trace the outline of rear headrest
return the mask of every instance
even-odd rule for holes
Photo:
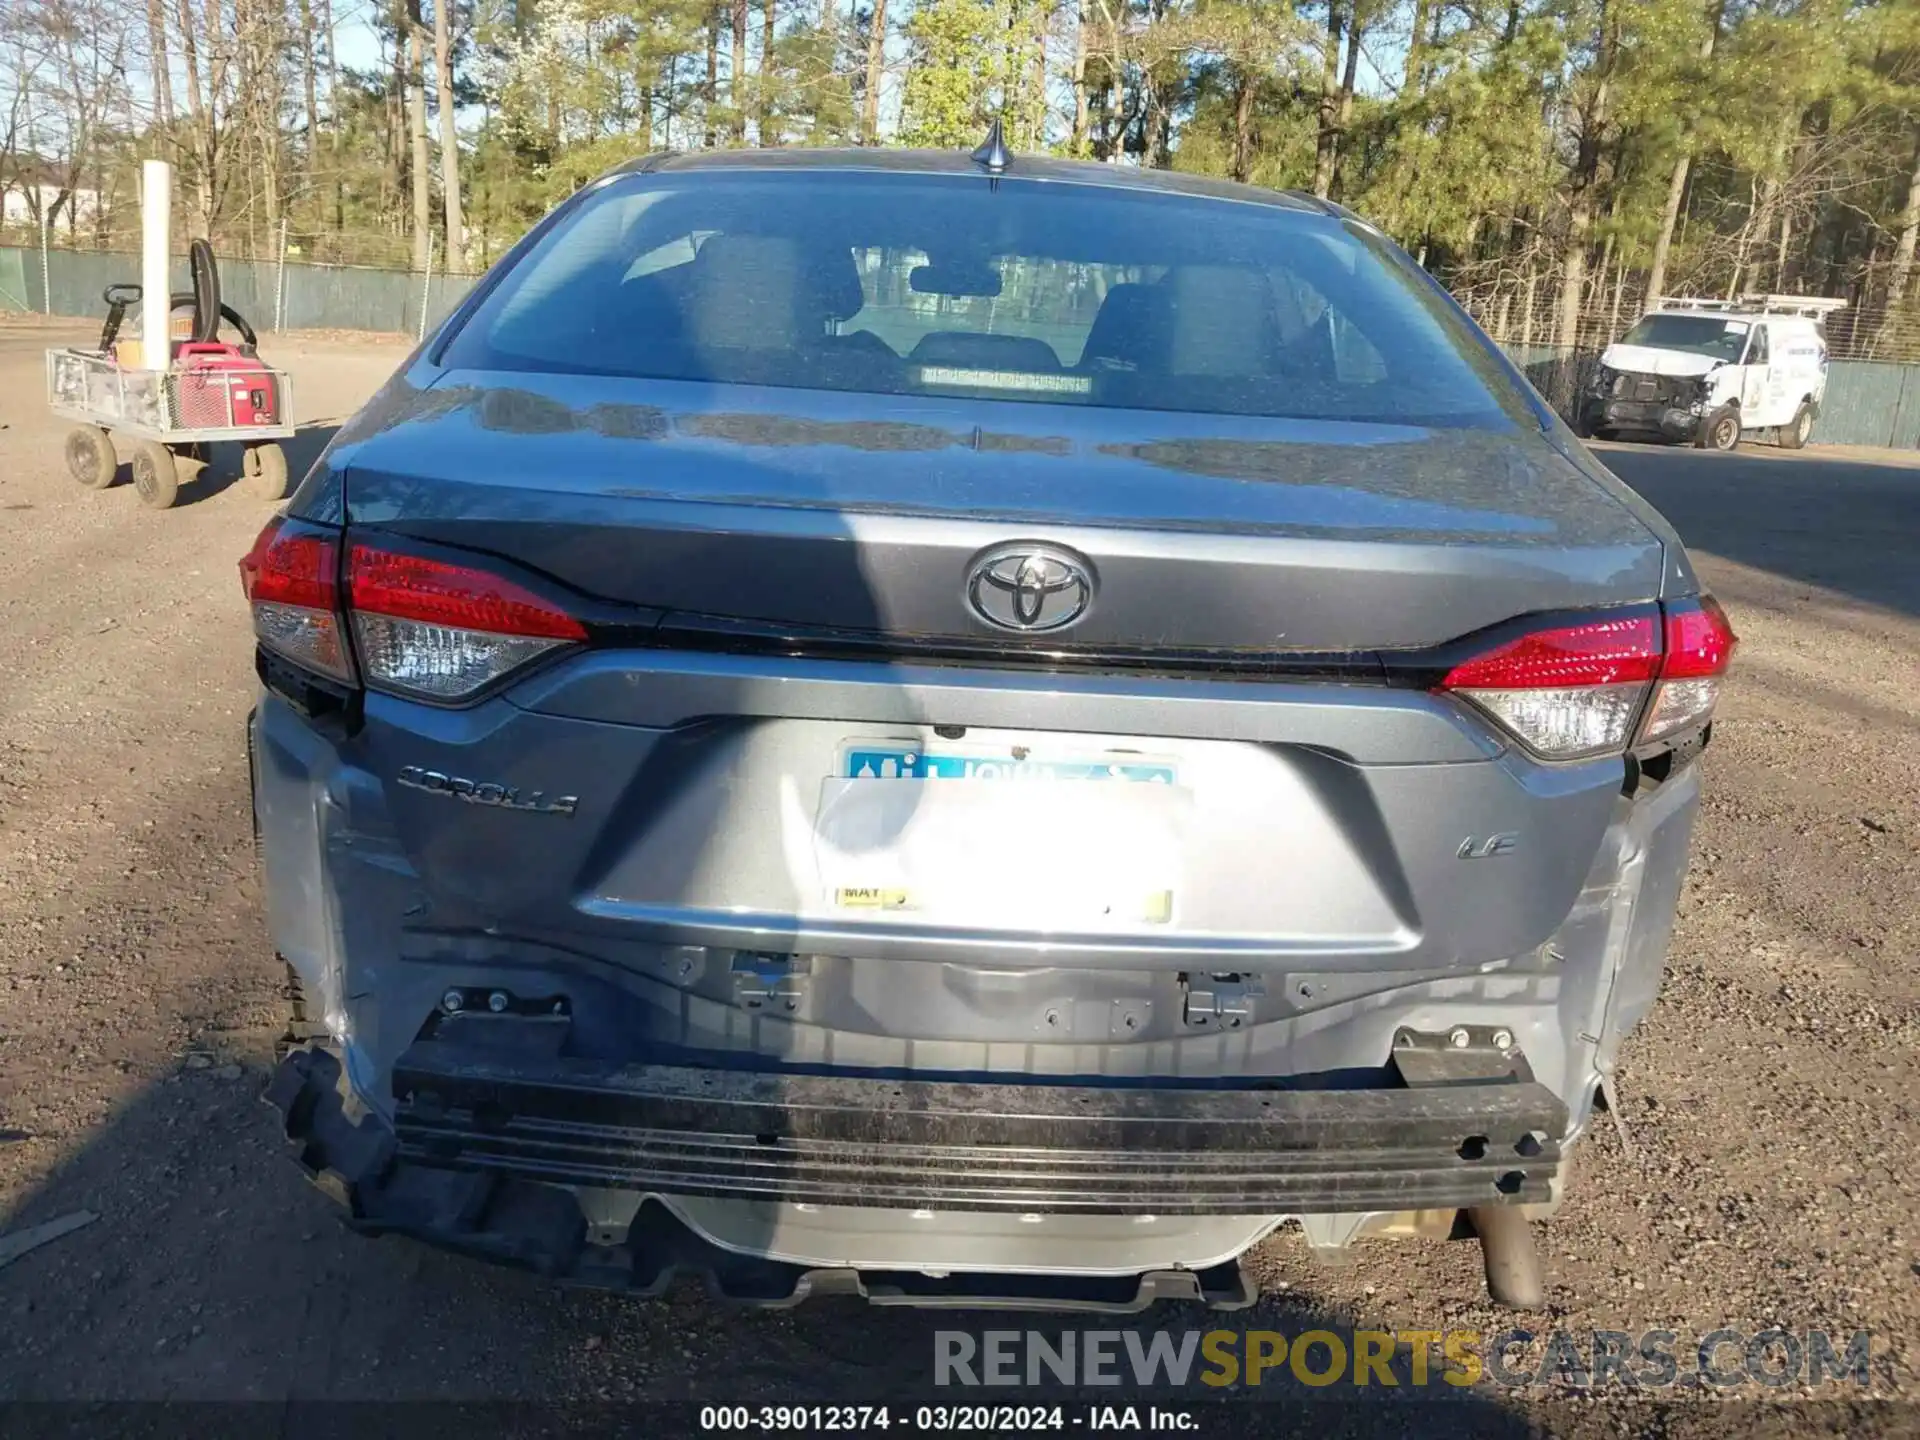
[[[1174,269],[1161,284],[1169,286],[1172,306],[1171,369],[1177,375],[1255,376],[1266,372],[1277,338],[1272,290],[1266,274],[1250,267],[1198,266]]]
[[[807,281],[813,293],[813,303],[818,306],[824,319],[838,322],[851,318],[863,308],[865,300],[858,269],[850,249],[841,245],[833,245],[810,256],[807,273]]]
[[[839,246],[807,251],[792,237],[721,233],[704,241],[693,264],[688,328],[695,343],[704,347],[772,351],[790,350],[796,343],[822,338],[828,322],[849,319],[863,307],[864,296],[851,250]]]
[[[1082,366],[1104,362],[1139,368],[1165,359],[1166,295],[1159,287],[1140,283],[1121,283],[1110,288],[1088,332],[1081,355]]]
[[[1061,369],[1058,355],[1047,343],[1036,338],[957,331],[936,331],[925,335],[916,345],[908,357],[909,363],[923,365],[945,365],[984,369],[1051,372]]]
[[[694,262],[687,328],[691,339],[699,346],[726,349],[782,351],[791,349],[802,336],[802,296],[800,256],[794,242],[786,238],[750,235],[715,235],[704,241]]]

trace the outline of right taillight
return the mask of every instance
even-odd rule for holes
[[[1668,603],[1664,608],[1664,652],[1659,679],[1639,739],[1650,743],[1705,723],[1712,715],[1738,640],[1723,609],[1711,596],[1704,594],[1696,599]]]
[[[1536,754],[1550,760],[1576,760],[1623,752],[1632,743],[1650,743],[1705,722],[1711,715],[1736,640],[1723,610],[1710,596],[1636,607],[1530,631],[1504,641],[1451,667],[1437,688],[1471,701]]]

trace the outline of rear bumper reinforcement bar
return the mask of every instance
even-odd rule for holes
[[[1062,1304],[1128,1310],[1174,1294],[1229,1305],[1246,1289],[1235,1267],[1130,1277],[1124,1293],[1031,1295],[1061,1282],[998,1276],[1003,1293],[985,1293],[973,1282],[818,1271],[720,1253],[649,1201],[623,1247],[591,1245],[572,1186],[812,1204],[1064,1214],[1304,1214],[1483,1207],[1548,1199],[1568,1115],[1518,1060],[1512,1073],[1395,1088],[1231,1090],[1092,1085],[973,1084],[618,1064],[469,1042],[417,1041],[395,1065],[396,1124],[346,1113],[338,1057],[319,1047],[290,1054],[268,1090],[310,1176],[344,1206],[358,1229],[399,1233],[589,1283],[658,1292],[677,1270],[700,1270],[727,1296],[781,1305],[830,1288],[913,1304]]]
[[[428,1166],[492,1170],[538,1181],[716,1197],[878,1207],[1054,1213],[1289,1214],[1458,1207],[1546,1199],[1567,1121],[1564,1107],[1543,1085],[1518,1077],[1408,1088],[1228,1090],[1100,1085],[974,1084],[624,1064],[540,1055],[435,1039],[417,1042],[394,1068],[398,1157]]]
[[[444,1169],[402,1160],[392,1132],[374,1116],[348,1116],[338,1058],[323,1048],[297,1050],[284,1060],[267,1092],[310,1179],[341,1206],[349,1226],[368,1235],[398,1234],[478,1259],[530,1270],[567,1284],[623,1291],[645,1298],[661,1297],[682,1277],[701,1281],[715,1300],[760,1308],[786,1308],[829,1294],[863,1298],[874,1304],[930,1308],[1009,1309],[1132,1315],[1165,1300],[1199,1302],[1218,1311],[1252,1306],[1259,1294],[1236,1260],[1199,1270],[1153,1270],[1130,1276],[1093,1277],[956,1273],[938,1278],[914,1272],[816,1268],[742,1255],[711,1244],[654,1199],[644,1200],[620,1243],[592,1243],[579,1203],[570,1189],[487,1170]]]

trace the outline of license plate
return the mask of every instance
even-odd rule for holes
[[[1176,765],[1147,754],[1062,747],[1059,752],[1013,743],[923,746],[905,738],[881,737],[845,741],[837,774],[824,779],[815,830],[815,856],[828,903],[837,910],[872,913],[912,911],[929,920],[958,919],[970,925],[1044,930],[1174,924],[1190,794],[1179,785]],[[1009,857],[1009,838],[1023,857],[1038,813],[1051,846],[1042,861]]]
[[[1006,750],[929,750],[905,744],[855,742],[845,749],[842,773],[845,778],[999,782],[1117,781],[1169,785],[1177,783],[1177,772],[1173,765],[1132,756],[1088,757],[1052,757]]]

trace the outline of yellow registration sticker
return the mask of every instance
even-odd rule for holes
[[[835,892],[835,903],[840,907],[889,910],[911,908],[911,895],[907,890],[870,887],[839,888]]]

